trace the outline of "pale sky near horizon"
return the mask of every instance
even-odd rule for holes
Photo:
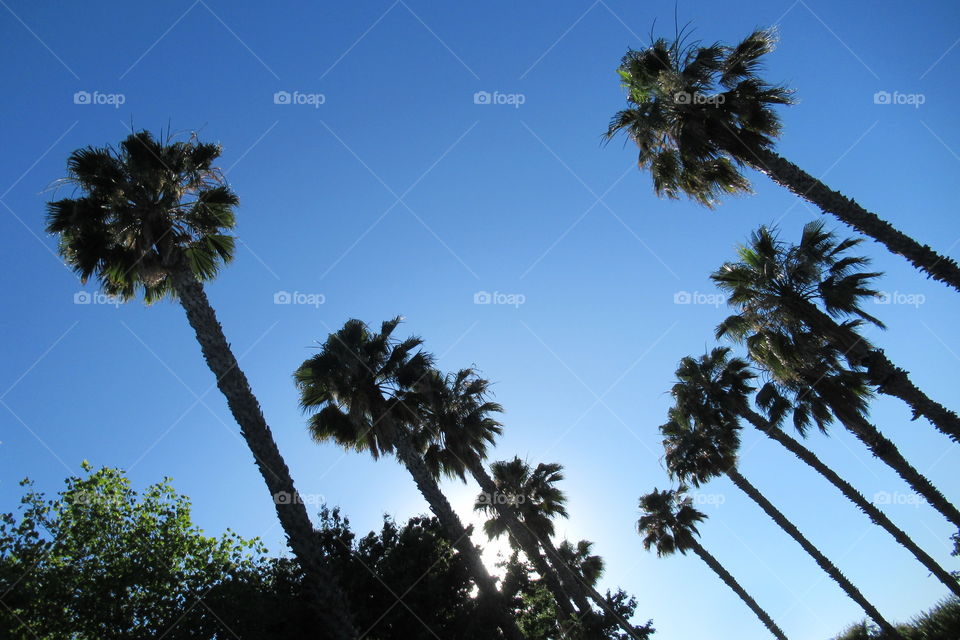
[[[600,144],[608,120],[625,102],[614,70],[626,49],[646,46],[650,32],[673,35],[674,3],[618,1],[444,5],[415,0],[357,3],[99,2],[58,5],[2,0],[0,14],[6,155],[0,158],[0,242],[9,267],[0,273],[6,303],[0,329],[9,337],[0,375],[0,512],[16,510],[25,475],[52,494],[84,461],[126,469],[139,489],[166,476],[193,501],[195,521],[212,534],[229,528],[284,552],[273,506],[178,304],[109,304],[62,265],[44,228],[44,204],[72,149],[118,143],[133,128],[188,130],[224,145],[222,165],[240,198],[237,258],[207,290],[303,495],[341,507],[360,534],[378,526],[383,512],[405,519],[428,509],[399,465],[310,442],[290,375],[325,337],[353,316],[375,325],[399,313],[407,318],[396,335],[419,334],[447,371],[475,364],[494,384],[506,428],[491,458],[562,462],[571,518],[557,524],[562,536],[591,539],[607,564],[603,588],[622,587],[638,599],[637,622],[653,619],[659,639],[762,640],[769,632],[696,556],[660,558],[643,550],[635,529],[638,495],[668,485],[658,435],[678,359],[714,347],[713,328],[727,313],[708,277],[759,224],[778,224],[789,241],[821,214],[760,175],[750,173],[756,191],[709,212],[686,201],[658,200],[629,143]],[[960,256],[960,219],[952,187],[960,159],[955,73],[960,59],[960,5],[943,1],[910,5],[881,0],[865,8],[817,0],[779,0],[763,3],[680,2],[676,12],[702,42],[739,40],[757,26],[778,25],[782,41],[763,74],[797,90],[798,104],[784,109],[780,153],[941,253]],[[906,620],[947,594],[914,559],[810,470],[759,434],[745,430],[740,470],[811,537],[891,620]],[[864,616],[785,533],[725,479],[699,489],[703,542],[792,638],[828,639]],[[870,241],[863,244],[891,298],[874,311],[890,328],[868,334],[933,397],[956,409],[960,297]],[[849,435],[835,428],[829,438],[812,434],[807,444],[883,509],[949,570],[960,570],[960,560],[950,557],[950,526]],[[872,419],[949,498],[960,499],[957,447],[898,402],[883,397],[872,404]],[[450,482],[443,486],[465,521],[477,488]]]

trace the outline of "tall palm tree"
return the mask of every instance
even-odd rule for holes
[[[716,558],[706,550],[698,540],[697,524],[706,519],[706,515],[694,508],[689,497],[685,495],[685,487],[678,490],[653,491],[640,497],[639,506],[643,514],[637,523],[638,533],[643,537],[643,545],[646,550],[655,549],[659,557],[670,556],[676,551],[684,555],[691,550],[712,569],[729,588],[734,591],[778,640],[786,640],[786,636],[769,615],[746,591]]]
[[[759,75],[763,56],[773,51],[777,37],[774,29],[757,29],[736,46],[687,44],[682,33],[672,43],[660,38],[643,51],[628,50],[617,71],[627,91],[628,107],[613,116],[605,136],[608,140],[622,131],[639,146],[639,167],[650,171],[657,194],[677,199],[681,193],[712,209],[723,195],[750,192],[750,184],[741,169],[753,167],[796,195],[909,260],[916,268],[960,292],[960,266],[956,261],[923,245],[847,197],[835,191],[774,152],[773,147],[782,130],[775,106],[792,104],[792,91],[767,83]]]
[[[697,487],[713,478],[724,474],[749,497],[811,556],[822,570],[844,590],[890,638],[903,639],[896,630],[834,564],[781,512],[753,485],[737,470],[737,452],[740,443],[739,424],[724,411],[712,410],[697,403],[690,406],[676,405],[669,410],[669,421],[660,428],[664,438],[665,460],[670,475],[685,485],[690,484]]]
[[[700,412],[723,411],[733,420],[743,418],[765,435],[781,445],[821,475],[875,523],[886,531],[955,594],[960,595],[960,582],[917,545],[903,530],[898,527],[876,506],[802,444],[784,433],[779,427],[790,405],[771,382],[765,385],[757,396],[757,402],[776,418],[773,422],[764,418],[750,407],[749,396],[753,389],[751,382],[755,377],[744,360],[730,357],[730,348],[717,348],[698,358],[686,357],[681,360],[676,372],[677,382],[671,389],[672,397],[678,405],[690,408],[697,407]],[[795,417],[801,430],[805,429],[808,416],[820,417],[821,413],[817,408],[807,410],[811,403],[799,404]]]
[[[593,601],[599,608],[614,618],[620,628],[633,640],[642,640],[649,635],[649,629],[632,625],[615,611],[608,601],[580,574],[566,562],[552,540],[555,530],[553,519],[558,516],[568,517],[565,494],[556,486],[563,478],[562,466],[556,463],[540,463],[533,469],[524,461],[516,457],[509,461],[495,461],[490,466],[496,489],[495,495],[508,497],[508,506],[513,508],[522,526],[531,532],[545,551],[548,561],[559,574],[562,586],[572,597],[582,615],[588,619],[593,612],[588,601]],[[480,494],[474,508],[488,516],[483,528],[489,537],[497,537],[507,525],[485,494]]]
[[[306,586],[325,630],[335,639],[356,638],[344,596],[327,569],[309,517],[246,377],[241,370],[204,291],[203,283],[214,279],[221,266],[233,258],[235,214],[238,199],[214,164],[221,153],[220,145],[201,142],[194,137],[185,142],[162,142],[144,130],[128,136],[118,147],[88,147],[74,151],[67,160],[68,174],[64,181],[79,190],[81,195],[48,203],[47,231],[59,236],[59,253],[85,283],[93,276],[106,293],[129,300],[141,293],[148,304],[169,296],[180,302],[200,345],[202,354],[229,406],[271,495],[288,544],[307,575]]]
[[[329,336],[316,355],[306,360],[294,374],[302,408],[310,412],[309,431],[318,442],[332,440],[345,448],[368,452],[376,459],[385,454],[393,454],[407,469],[419,490],[445,529],[451,543],[463,556],[472,573],[482,599],[506,637],[516,640],[524,638],[508,612],[497,588],[467,530],[441,490],[424,457],[424,450],[434,436],[424,415],[427,411],[427,401],[421,389],[432,369],[432,355],[419,350],[423,340],[413,337],[399,342],[391,336],[402,319],[398,317],[382,323],[379,333],[373,332],[362,321],[349,319],[342,328]]]
[[[522,551],[538,573],[555,599],[563,620],[575,615],[570,596],[563,588],[558,574],[548,563],[540,551],[538,542],[532,531],[526,528],[506,502],[509,496],[501,496],[484,463],[487,456],[487,447],[493,445],[497,436],[502,433],[502,424],[491,415],[502,412],[502,406],[490,400],[489,381],[478,376],[474,370],[467,368],[447,375],[435,370],[426,375],[423,394],[427,399],[426,419],[434,436],[424,455],[424,460],[435,478],[444,475],[465,481],[469,472],[480,487],[489,506],[496,512],[498,525],[494,537],[508,534],[513,547]]]
[[[711,277],[718,287],[728,294],[728,304],[739,312],[726,320],[717,328],[717,337],[725,335],[740,341],[751,333],[783,328],[790,330],[805,327],[828,342],[841,352],[853,367],[864,370],[868,382],[880,392],[900,399],[910,406],[915,416],[925,416],[938,430],[960,443],[960,417],[931,399],[911,381],[906,371],[894,365],[881,350],[874,347],[856,329],[864,322],[883,328],[883,324],[863,309],[862,304],[877,294],[870,287],[870,281],[880,274],[861,271],[869,262],[866,258],[846,255],[861,242],[855,239],[839,240],[818,221],[805,224],[799,244],[789,245],[778,238],[776,232],[764,226],[752,233],[749,243],[739,250],[739,261],[725,263]]]

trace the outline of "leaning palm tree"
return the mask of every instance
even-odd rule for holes
[[[757,29],[736,46],[685,44],[683,33],[671,42],[660,38],[644,51],[627,51],[617,71],[627,92],[628,107],[613,116],[605,136],[608,140],[622,131],[639,146],[639,166],[650,171],[657,194],[677,199],[681,193],[712,209],[723,195],[750,192],[750,184],[742,172],[744,167],[753,167],[803,199],[902,256],[927,275],[960,291],[960,264],[923,245],[847,197],[835,191],[774,152],[775,141],[781,134],[781,124],[774,107],[793,103],[791,90],[767,83],[759,75],[763,56],[773,51],[777,37],[774,29]]]
[[[563,478],[562,466],[555,463],[540,463],[533,469],[524,461],[516,457],[509,461],[495,461],[490,466],[496,490],[495,497],[505,497],[508,506],[513,509],[522,526],[532,533],[545,552],[550,565],[559,573],[563,589],[571,595],[581,615],[589,623],[594,613],[588,602],[593,601],[598,607],[616,620],[618,627],[634,640],[642,640],[650,634],[649,628],[634,626],[617,613],[608,601],[580,574],[569,564],[565,562],[559,550],[552,541],[555,530],[553,519],[558,516],[568,517],[565,494],[556,486]],[[506,522],[485,494],[480,494],[474,508],[488,516],[483,529],[492,538],[502,534],[506,527]]]
[[[502,412],[502,407],[490,399],[489,381],[479,377],[473,369],[463,369],[447,375],[435,370],[426,376],[422,394],[427,398],[425,418],[434,437],[424,455],[424,460],[435,478],[445,475],[465,481],[468,472],[480,487],[488,504],[497,514],[497,527],[493,538],[508,534],[512,546],[523,552],[555,599],[562,618],[561,623],[575,615],[570,596],[563,588],[558,574],[547,562],[532,531],[526,528],[506,502],[510,497],[498,494],[497,486],[484,464],[488,448],[502,432],[502,424],[491,415]]]
[[[385,454],[392,454],[406,467],[417,487],[444,528],[451,543],[463,556],[479,590],[482,601],[491,613],[505,636],[514,640],[522,640],[523,636],[507,610],[495,583],[482,561],[480,552],[470,539],[469,533],[441,490],[424,457],[424,449],[434,437],[430,423],[423,417],[428,411],[428,401],[421,389],[432,370],[432,356],[421,350],[422,340],[413,336],[400,342],[391,336],[402,319],[398,317],[383,323],[379,333],[373,332],[361,321],[352,319],[325,341],[317,354],[305,361],[294,374],[302,408],[310,412],[309,431],[318,442],[331,440],[345,448],[368,452],[376,459]]]
[[[697,524],[706,519],[706,515],[694,508],[689,497],[685,495],[685,487],[676,490],[654,491],[640,497],[639,506],[643,514],[637,523],[638,533],[643,537],[643,545],[646,550],[655,549],[659,558],[678,552],[684,555],[691,550],[712,569],[729,588],[734,591],[778,640],[786,640],[786,636],[769,615],[746,591],[716,558],[706,550],[698,540]]]
[[[915,417],[923,416],[945,435],[960,443],[960,416],[930,398],[913,383],[906,371],[894,365],[881,350],[874,347],[856,329],[864,322],[883,328],[880,321],[863,309],[863,303],[876,295],[869,282],[880,274],[862,271],[869,261],[865,258],[847,255],[848,251],[860,243],[855,239],[840,240],[819,221],[804,226],[798,245],[789,245],[778,238],[776,232],[764,226],[752,233],[749,244],[739,249],[739,261],[725,263],[711,277],[720,289],[728,294],[728,304],[739,312],[725,320],[717,329],[717,335],[742,340],[749,334],[770,330],[805,328],[823,338],[841,352],[853,367],[864,370],[867,381],[881,393],[902,399],[912,410]]]
[[[269,490],[288,543],[306,575],[306,585],[321,622],[331,636],[338,639],[356,638],[343,595],[327,569],[311,521],[246,377],[241,370],[206,295],[203,283],[214,279],[221,266],[233,258],[235,214],[238,199],[214,164],[221,153],[220,145],[200,142],[194,136],[185,142],[159,141],[146,130],[129,135],[118,147],[86,148],[72,152],[67,162],[68,176],[62,181],[75,187],[80,195],[48,203],[47,231],[59,235],[59,253],[85,283],[93,276],[106,293],[129,301],[140,293],[148,304],[166,297],[176,299],[184,309],[208,367],[212,371]]]
[[[948,588],[956,595],[960,595],[960,582],[917,545],[907,533],[898,527],[877,507],[806,447],[782,431],[780,427],[791,407],[790,403],[777,389],[774,383],[766,383],[757,395],[757,404],[769,412],[773,420],[767,420],[750,407],[749,397],[753,389],[751,382],[756,377],[745,360],[730,357],[730,348],[720,347],[698,358],[684,357],[676,370],[677,381],[671,389],[671,395],[678,405],[686,407],[700,407],[702,411],[723,411],[731,420],[744,419],[768,437],[781,445],[813,469],[834,486],[876,524],[885,530]],[[793,414],[795,424],[802,434],[813,420],[820,426],[825,426],[827,419],[815,395],[798,395]]]
[[[738,471],[736,466],[740,426],[728,413],[695,403],[688,406],[676,405],[669,410],[669,421],[660,428],[664,438],[665,460],[670,476],[684,484],[697,487],[715,477],[725,475],[750,498],[809,554],[821,569],[843,589],[889,637],[903,640],[896,630],[834,564],[801,533],[799,529]]]

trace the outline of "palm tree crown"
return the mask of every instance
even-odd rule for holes
[[[63,181],[74,185],[83,193],[80,197],[57,200],[48,204],[47,231],[60,235],[59,252],[84,282],[95,275],[106,293],[130,300],[140,289],[149,303],[173,292],[171,270],[186,267],[200,282],[214,278],[222,264],[232,260],[235,239],[226,233],[235,227],[234,209],[240,202],[213,164],[222,151],[220,145],[200,142],[193,136],[189,141],[162,143],[147,131],[130,134],[118,147],[84,148],[73,152],[68,159],[68,177]]]
[[[757,76],[762,56],[773,50],[776,40],[775,31],[758,29],[736,46],[685,44],[682,36],[671,42],[660,38],[643,51],[630,50],[623,58],[618,71],[627,92],[628,108],[617,113],[611,120],[606,135],[607,140],[622,131],[639,147],[639,167],[650,169],[657,194],[677,199],[681,193],[709,207],[715,206],[720,195],[750,191],[749,181],[741,174],[743,165],[756,162],[756,151],[769,149],[782,130],[773,106],[791,103],[791,92],[782,87],[768,84]]]
[[[706,515],[694,508],[685,488],[681,487],[676,490],[668,490],[660,491],[655,489],[650,493],[640,497],[639,506],[643,514],[636,525],[643,540],[643,545],[646,550],[655,549],[658,556],[667,556],[677,552],[684,554],[693,547],[694,536],[698,535],[697,524],[706,519]]]
[[[557,516],[569,517],[565,506],[566,497],[556,484],[563,479],[562,465],[554,463],[541,463],[533,470],[528,463],[516,457],[509,461],[496,461],[491,464],[491,472],[501,496],[489,497],[483,494],[476,500],[475,509],[490,516],[483,526],[486,534],[492,538],[498,537],[507,531],[507,524],[498,514],[491,501],[502,498],[510,501],[524,525],[530,529],[541,540],[554,534],[553,518]]]

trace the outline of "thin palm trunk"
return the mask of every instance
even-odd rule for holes
[[[917,545],[903,530],[898,527],[878,508],[851,485],[825,464],[811,451],[796,440],[792,438],[748,407],[741,413],[753,426],[784,447],[820,474],[838,489],[876,524],[885,530],[953,593],[960,597],[960,582]]]
[[[545,550],[551,563],[560,573],[564,585],[573,595],[574,600],[581,611],[592,611],[587,598],[591,599],[601,610],[607,612],[615,618],[619,627],[633,640],[646,640],[647,634],[639,631],[612,608],[604,597],[575,570],[564,562],[549,536],[540,536],[540,542]]]
[[[305,573],[304,585],[327,638],[338,640],[353,640],[357,635],[348,611],[346,599],[327,567],[304,503],[296,489],[288,468],[279,450],[245,375],[239,367],[201,284],[187,268],[172,272],[172,281],[179,300],[195,333],[205,360],[216,377],[217,385],[224,396],[273,499],[276,511],[290,547]]]
[[[890,252],[903,256],[916,268],[932,278],[960,291],[960,266],[954,259],[939,254],[926,245],[922,245],[887,222],[840,193],[833,190],[792,163],[772,151],[762,150],[756,152],[756,161],[753,166],[770,177],[773,181],[816,206],[824,212],[829,213],[845,224],[885,246]]]
[[[903,640],[902,636],[896,630],[830,560],[813,545],[789,520],[733,467],[726,473],[736,486],[743,491],[761,507],[766,514],[770,517],[801,546],[832,579],[841,587],[848,596],[858,604],[889,638]]]
[[[495,617],[504,636],[512,640],[524,640],[495,583],[484,565],[479,551],[470,538],[467,531],[426,466],[421,455],[416,450],[404,430],[394,427],[397,457],[409,471],[417,487],[446,531],[451,543],[458,549],[470,569],[481,595],[482,600]]]
[[[734,591],[755,614],[769,631],[779,640],[787,640],[783,631],[776,625],[772,619],[745,590],[714,556],[707,551],[700,543],[691,536],[690,547],[720,578],[730,589]]]
[[[479,459],[473,459],[468,462],[471,473],[483,492],[490,498],[490,503],[505,523],[514,541],[521,549],[545,582],[548,588],[553,595],[564,618],[569,618],[575,615],[575,611],[571,603],[571,596],[564,591],[556,571],[548,565],[541,553],[535,535],[519,519],[513,510],[505,504],[497,500],[498,490],[496,484]]]
[[[915,417],[923,416],[933,424],[936,428],[956,442],[960,442],[960,416],[931,399],[912,382],[907,371],[894,365],[880,349],[871,348],[854,330],[838,324],[831,318],[812,303],[804,301],[795,305],[798,312],[809,321],[811,328],[820,333],[842,349],[845,354],[866,369],[867,379],[881,393],[899,398],[911,407]]]

